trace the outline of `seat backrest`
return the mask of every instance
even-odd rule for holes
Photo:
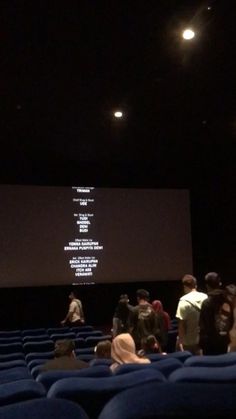
[[[74,419],[89,419],[83,409],[79,406],[69,401],[61,400],[49,400],[45,398],[43,399],[39,399],[26,401],[19,403],[15,403],[11,405],[2,407],[0,409],[0,417],[6,419],[23,419],[27,418],[40,419],[43,417],[45,419],[50,419],[54,418],[59,419],[63,419],[67,418]]]
[[[24,354],[22,353],[24,352],[19,352],[15,353],[9,353],[11,354],[0,355],[0,362],[7,362],[15,360],[24,360],[25,358]]]
[[[7,344],[1,344],[0,347],[0,354],[3,355],[11,354],[19,352],[23,352],[23,348],[22,343],[11,343]]]
[[[51,338],[54,342],[58,340],[65,339],[69,339],[74,340],[76,337],[75,333],[71,332],[67,332],[62,334],[55,333],[57,334],[51,334]]]
[[[87,377],[107,377],[112,375],[110,368],[107,366],[101,366],[99,367],[91,367],[85,368],[78,370],[55,370],[44,372],[42,372],[37,376],[36,381],[41,383],[47,391],[48,391],[51,386],[56,382],[59,380],[72,377],[78,377],[76,378]]]
[[[58,327],[54,328],[49,328],[48,327],[47,332],[49,335],[54,334],[61,334],[66,333],[70,331],[69,327]]]
[[[13,336],[15,337],[9,336],[11,337],[0,337],[0,345],[4,344],[19,343],[21,344],[22,340],[23,339],[19,336]]]
[[[90,331],[82,332],[77,333],[77,338],[82,338],[86,339],[87,337],[91,337],[102,336],[103,334],[103,332],[98,330],[94,331]]]
[[[47,361],[48,360],[38,358],[38,359],[33,360],[28,363],[28,367],[31,372],[32,375],[32,369],[37,366],[45,364]]]
[[[80,349],[84,348],[85,344],[85,340],[82,338],[77,338],[75,339],[74,340],[74,341],[76,349]]]
[[[27,364],[32,361],[38,359],[42,359],[46,360],[54,358],[54,351],[49,351],[47,352],[32,352],[28,353],[25,357]]]
[[[182,362],[178,360],[173,358],[168,358],[170,359],[166,359],[152,363],[148,364],[124,364],[119,366],[115,371],[115,375],[124,374],[130,372],[135,371],[146,368],[151,368],[161,372],[165,377],[167,377],[174,371],[179,368],[183,368],[183,366]]]
[[[106,404],[98,419],[148,419],[152,418],[169,419],[206,419],[210,418],[225,419],[223,418],[232,419],[235,417],[236,405],[236,387],[229,384],[206,384],[170,383],[164,383],[162,384],[153,382],[137,386],[118,394]]]
[[[116,394],[128,388],[134,387],[145,382],[165,382],[165,377],[159,372],[152,369],[146,369],[137,371],[122,375],[103,378],[82,378],[84,379],[74,378],[64,379],[53,384],[48,393],[47,398],[62,398],[75,401],[80,404],[91,418],[97,417],[106,402]],[[99,367],[94,367],[94,369],[101,368]]]
[[[36,381],[31,378],[7,383],[0,384],[0,406],[3,406],[7,404],[14,403],[21,401],[39,398],[40,397],[45,397],[45,389],[40,383],[36,383]],[[0,417],[5,417],[1,416],[1,412]]]
[[[93,326],[87,325],[89,326],[81,326],[75,327],[71,327],[70,330],[71,331],[75,333],[84,332],[88,332],[93,331]]]
[[[236,383],[236,365],[231,365],[233,366],[221,367],[186,367],[177,370],[172,373],[169,377],[170,382],[174,382],[205,383]]]
[[[232,365],[236,365],[236,352],[231,352],[233,353],[227,353],[227,354],[207,356],[208,355],[198,356],[192,356],[185,360],[184,365],[187,366],[197,366],[222,367]]]
[[[102,358],[95,358],[91,360],[89,364],[91,365],[89,366],[94,366],[105,365],[110,366],[113,362],[113,360],[112,359]]]
[[[2,384],[15,381],[32,378],[32,377],[27,367],[23,367],[19,366],[21,367],[16,367],[5,370],[0,371],[0,384]]]
[[[28,336],[34,336],[47,334],[45,328],[38,328],[36,329],[26,329],[22,331],[22,335],[23,337]]]
[[[31,335],[24,336],[22,340],[23,340],[23,343],[32,342],[39,342],[43,341],[50,340],[49,335],[45,334],[41,335],[35,335],[29,336]]]
[[[0,336],[1,338],[14,337],[21,337],[21,331],[19,330],[16,330],[12,331],[0,331]]]
[[[54,349],[54,344],[53,340],[45,340],[47,341],[35,342],[28,342],[23,345],[23,349],[26,355],[27,354],[31,352],[46,352],[53,351]]]
[[[26,361],[22,359],[18,359],[20,360],[15,360],[4,362],[0,362],[0,371],[4,370],[8,370],[12,368],[19,367],[27,367]]]
[[[76,351],[75,351],[77,356],[81,355],[82,354],[94,354],[94,347],[88,347],[86,348],[76,349]]]
[[[105,335],[101,336],[97,336],[87,337],[85,340],[85,345],[88,347],[96,346],[99,342],[106,340],[112,340],[112,336],[110,335]]]

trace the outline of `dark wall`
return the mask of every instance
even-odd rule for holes
[[[0,329],[7,329],[39,327],[57,326],[64,317],[67,311],[69,302],[68,295],[72,288],[67,286],[56,286],[54,287],[41,287],[23,288],[1,289],[0,300]],[[125,284],[102,284],[83,286],[77,287],[78,293],[83,303],[87,323],[102,326],[111,327],[113,312],[120,294],[125,293],[129,295],[131,304],[136,304],[135,292],[139,288],[144,288],[150,291],[151,300],[160,299],[163,303],[165,308],[173,317],[175,313],[177,303],[182,291],[180,281],[164,282],[152,282]]]

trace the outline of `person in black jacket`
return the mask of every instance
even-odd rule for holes
[[[132,310],[133,307],[129,304],[129,298],[127,294],[122,294],[117,304],[113,318],[113,330],[112,328],[113,337],[115,337],[120,334],[128,332],[129,326],[129,322],[130,314]]]
[[[203,303],[201,309],[199,322],[200,332],[200,346],[204,355],[216,355],[226,353],[228,348],[229,340],[229,332],[232,327],[233,321],[233,313],[231,305],[227,299],[225,291],[221,287],[221,280],[219,275],[214,272],[210,272],[205,277],[208,294],[208,298]]]
[[[149,302],[149,292],[143,289],[141,289],[136,292],[138,304],[135,308],[134,306],[130,316],[130,332],[135,342],[137,349],[141,349],[141,343],[143,338],[146,338],[150,335],[154,335],[160,343],[162,345],[164,342],[164,322],[163,318],[160,314],[155,312],[152,306]]]

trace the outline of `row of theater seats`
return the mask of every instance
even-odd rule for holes
[[[55,341],[61,339],[71,339],[75,342],[76,348],[93,348],[101,341],[107,339],[111,340],[111,335],[103,335],[103,332],[99,330],[93,330],[93,326],[83,326],[85,327],[69,328],[31,329],[20,331],[20,330],[5,332],[0,332],[0,362],[2,355],[6,355],[18,353],[28,354],[34,352],[51,352],[54,348]]]
[[[90,417],[96,417],[108,401],[114,396],[124,390],[146,383],[161,384],[167,386],[176,386],[185,384],[187,387],[193,385],[231,384],[236,387],[236,352],[218,356],[193,356],[189,353],[177,352],[166,356],[160,355],[150,356],[152,363],[148,365],[142,364],[131,364],[121,365],[113,375],[109,367],[111,360],[93,360],[93,366],[86,369],[75,371],[50,371],[41,373],[39,368],[41,360],[35,360],[23,365],[15,366],[0,371],[0,406],[28,399],[46,397],[50,399],[66,399],[75,401],[83,407]]]

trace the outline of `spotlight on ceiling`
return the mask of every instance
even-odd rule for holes
[[[123,112],[121,111],[115,111],[114,113],[114,117],[117,118],[122,118],[123,116]]]
[[[194,38],[195,37],[195,33],[192,29],[188,28],[189,29],[185,29],[182,34],[183,38],[186,40],[190,40]]]

